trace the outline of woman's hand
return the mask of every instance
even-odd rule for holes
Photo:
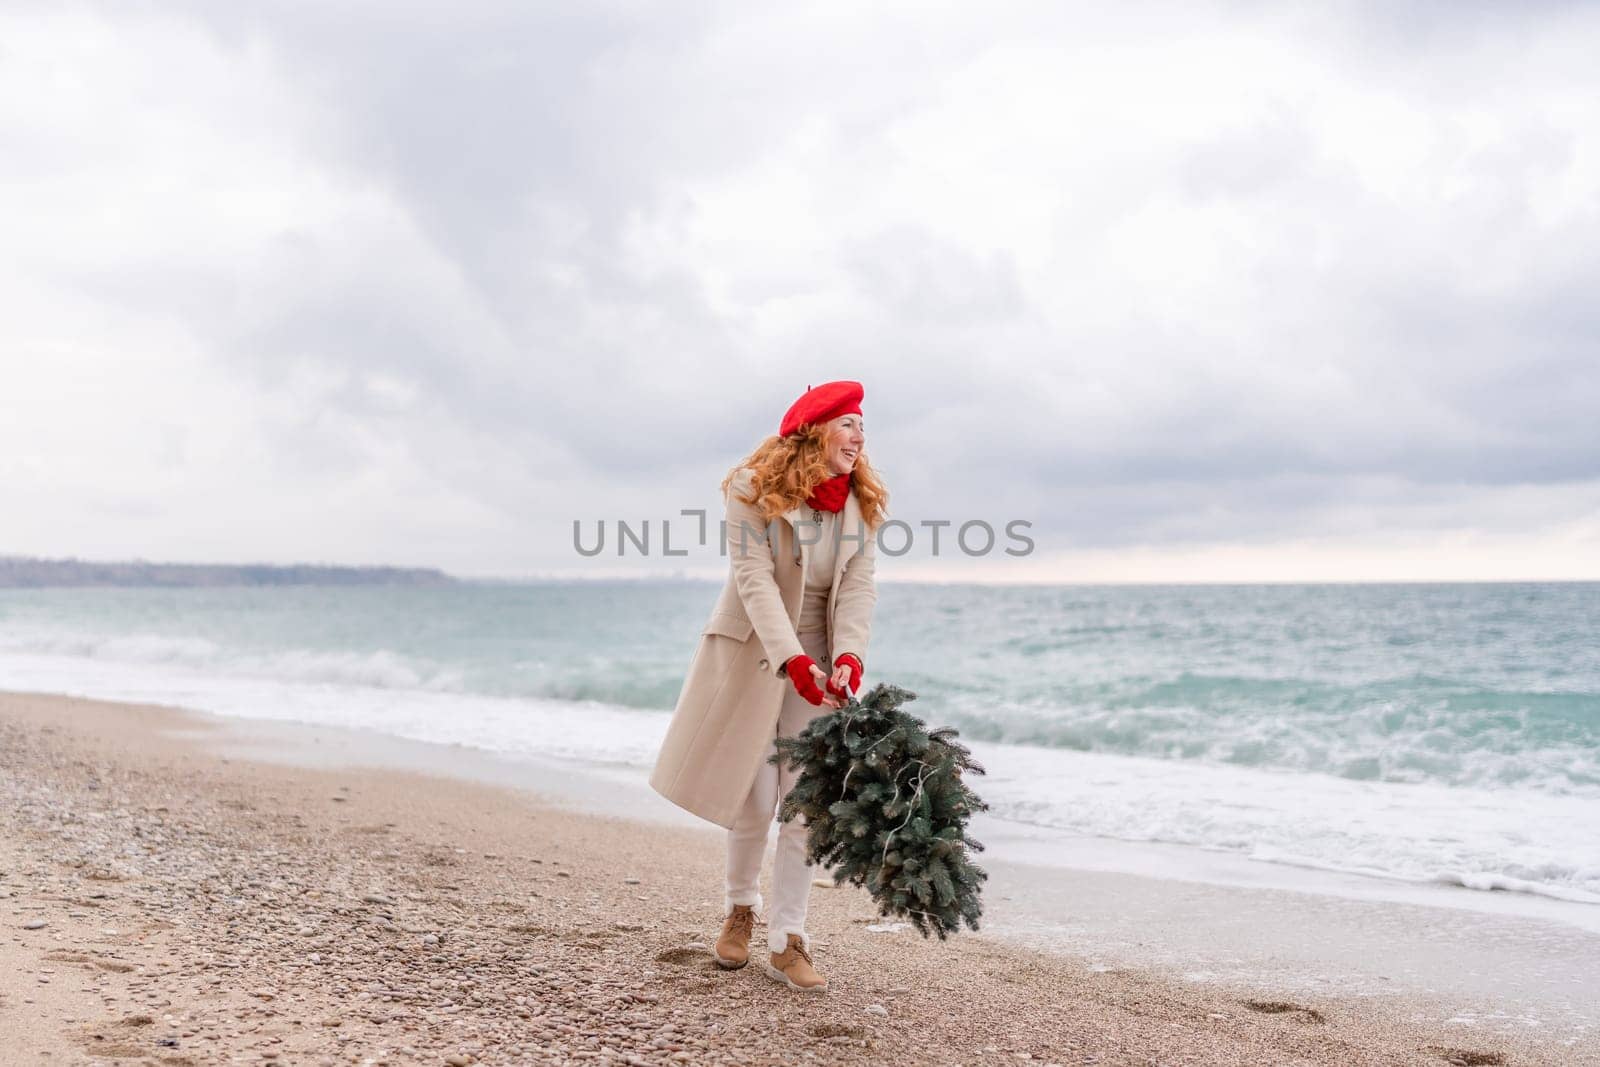
[[[828,676],[815,662],[811,657],[802,654],[790,658],[785,665],[785,671],[799,694],[811,704],[836,708],[842,707],[845,701],[829,693],[824,693],[818,683],[827,684],[829,680]]]
[[[827,690],[843,703],[847,701],[849,696],[859,691],[862,668],[859,660],[853,653],[844,653],[835,658],[834,672],[827,682]]]

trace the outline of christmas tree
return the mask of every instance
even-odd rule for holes
[[[988,807],[962,780],[963,773],[984,774],[952,729],[928,730],[925,723],[900,708],[917,694],[899,687],[879,683],[863,699],[816,718],[795,738],[779,738],[773,762],[787,761],[800,774],[778,810],[781,821],[804,815],[808,832],[808,861],[833,868],[834,881],[866,887],[885,916],[905,916],[925,938],[935,932],[942,941],[964,922],[976,931],[981,910],[979,891],[988,874],[969,860],[968,853],[984,847],[965,833],[968,818]]]

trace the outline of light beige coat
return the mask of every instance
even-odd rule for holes
[[[779,670],[788,657],[804,653],[796,633],[809,554],[817,529],[809,525],[801,538],[796,528],[810,516],[803,504],[766,526],[755,506],[743,502],[753,483],[753,472],[742,467],[731,484],[726,503],[726,546],[731,573],[704,627],[650,779],[651,786],[670,801],[720,826],[731,827],[755,780],[775,733],[784,695],[793,685]],[[827,638],[831,658],[852,651],[865,665],[875,600],[875,537],[862,520],[859,502],[852,490],[841,512],[840,535],[827,610]]]

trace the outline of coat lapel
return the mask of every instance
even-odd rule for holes
[[[840,577],[850,557],[860,546],[860,542],[846,538],[861,533],[861,515],[859,503],[853,490],[847,496],[841,515],[839,548],[835,558],[831,585],[830,602],[832,598],[832,593],[836,593]]]
[[[808,520],[807,512],[808,508],[803,504],[785,513],[783,517],[791,524],[791,546],[798,546],[800,557],[801,574],[804,574],[804,569],[809,557],[809,545],[801,543],[798,532],[798,526],[803,522]]]

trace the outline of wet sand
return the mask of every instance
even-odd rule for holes
[[[1447,1028],[1407,997],[1309,996],[1304,990],[1179,981],[1163,971],[1104,966],[1083,953],[1034,951],[988,933],[940,942],[866,929],[880,920],[864,891],[818,887],[811,902],[817,961],[834,986],[825,996],[792,994],[752,967],[723,973],[707,951],[720,923],[721,835],[711,827],[649,823],[548,802],[546,781],[516,787],[320,756],[307,729],[301,765],[254,757],[216,720],[169,709],[46,696],[0,695],[0,1063],[75,1063],[686,1063],[1509,1064],[1600,1063],[1592,1047]]]

